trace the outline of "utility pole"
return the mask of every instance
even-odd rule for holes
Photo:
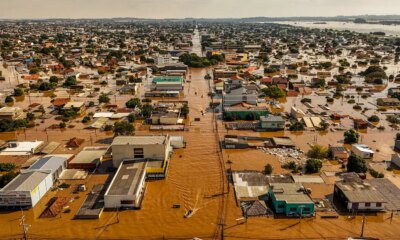
[[[364,233],[365,219],[365,214],[363,214],[362,222],[362,226],[361,233],[360,237],[364,237]]]
[[[221,226],[220,239],[220,240],[224,240],[224,228],[225,224],[224,221],[224,217],[222,217],[220,225]]]
[[[25,223],[25,216],[22,209],[21,208],[22,217],[21,215],[20,221],[20,225],[22,228],[23,234],[23,238],[21,239],[26,240],[28,239],[27,231],[28,232],[29,225]]]

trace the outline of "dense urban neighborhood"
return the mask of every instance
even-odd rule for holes
[[[164,21],[121,19],[102,20],[0,20],[0,211],[0,239],[399,239],[400,216],[400,37],[380,32],[365,33],[303,27],[280,23],[197,20]],[[360,18],[349,24],[366,24]]]

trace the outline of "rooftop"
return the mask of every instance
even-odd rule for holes
[[[99,162],[102,157],[107,151],[107,147],[86,147],[73,158],[70,162],[70,164],[85,163],[95,163]]]
[[[28,172],[22,173],[20,174],[7,185],[2,189],[1,188],[0,192],[5,191],[27,191],[31,192],[32,191],[50,174],[49,171],[31,171],[33,172]]]
[[[124,161],[120,166],[109,187],[105,195],[134,195],[138,191],[141,178],[146,174],[145,170],[147,165],[147,161]]]
[[[275,197],[277,201],[284,201],[287,203],[309,203],[313,204],[313,202],[309,196],[305,193],[303,189],[304,189],[303,185],[299,183],[270,183],[270,187],[271,187]]]
[[[165,144],[166,142],[167,136],[120,136],[115,138],[114,139],[112,145],[146,145]]]
[[[43,157],[38,160],[27,169],[27,171],[32,170],[50,170],[51,172],[52,173],[58,170],[58,168],[66,162],[72,155],[64,155],[56,156],[58,155],[54,155],[52,156],[47,156]]]
[[[351,202],[386,202],[386,200],[376,188],[370,184],[366,182],[337,182],[336,185],[343,193],[350,203]]]

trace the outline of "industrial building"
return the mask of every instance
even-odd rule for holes
[[[112,155],[113,163],[114,167],[118,168],[123,160],[141,160],[139,159],[154,160],[167,161],[171,153],[172,149],[170,142],[170,138],[167,134],[166,136],[121,136],[114,138],[111,146],[112,150]]]
[[[99,166],[102,160],[108,149],[108,147],[86,147],[80,152],[68,163],[68,167],[71,169],[94,169]]]
[[[0,191],[0,207],[5,208],[25,208],[34,207],[40,200],[53,186],[62,172],[67,167],[67,162],[73,155],[48,155],[38,160],[26,170],[21,171],[21,174],[15,178],[2,189]]]
[[[105,208],[139,208],[141,199],[145,188],[145,184],[146,172],[147,161],[143,160],[126,160],[121,163],[112,181],[105,194],[104,198]]]

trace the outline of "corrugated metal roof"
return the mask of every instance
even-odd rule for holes
[[[147,145],[160,144],[164,144],[166,140],[167,136],[120,136],[115,138],[114,139],[112,145],[123,145],[127,144],[136,145]]]
[[[44,157],[35,162],[32,166],[27,169],[30,170],[50,170],[51,172],[52,173],[58,170],[60,166],[61,166],[66,162],[68,158],[59,156],[47,156],[45,157]]]
[[[28,172],[22,173],[19,175],[12,181],[0,191],[0,192],[5,191],[27,191],[31,192],[33,190],[50,174],[49,172],[41,171],[31,171],[33,172]]]

